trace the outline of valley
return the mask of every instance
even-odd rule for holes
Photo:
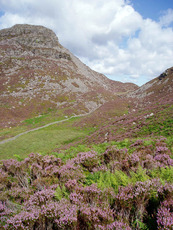
[[[1,122],[0,165],[0,228],[6,230],[22,229],[35,230],[55,230],[59,229],[78,230],[139,230],[173,229],[173,105],[173,67],[166,70],[158,76],[140,87],[131,83],[123,83],[110,80],[103,75],[92,70],[84,64],[60,44],[54,32],[44,27],[27,25],[17,25],[11,28],[0,31],[0,46],[2,61],[0,62],[1,104],[0,116]]]

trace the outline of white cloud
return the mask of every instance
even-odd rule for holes
[[[6,13],[0,19],[0,28],[5,28],[17,24],[25,23],[32,24],[43,25],[54,30],[59,38],[60,43],[72,51],[76,55],[92,68],[107,75],[112,78],[118,76],[122,80],[126,79],[140,84],[156,76],[161,72],[172,65],[173,55],[173,30],[169,26],[173,19],[173,10],[169,9],[160,19],[159,23],[149,19],[143,19],[141,15],[135,11],[133,7],[123,0],[102,0],[98,1],[88,0],[39,0],[0,0],[1,10]]]
[[[164,12],[164,13],[160,18],[160,24],[163,26],[169,26],[172,22],[173,24],[173,9],[168,9],[168,10]]]

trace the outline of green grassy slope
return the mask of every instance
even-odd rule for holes
[[[83,129],[72,127],[72,125],[78,118],[74,118],[70,120],[63,123],[52,125],[48,127],[35,131],[23,135],[14,140],[11,141],[0,145],[0,159],[3,159],[14,158],[14,155],[18,155],[22,158],[28,157],[27,156],[30,152],[41,153],[47,154],[51,152],[56,148],[60,147],[62,145],[75,141],[84,137],[89,134],[92,129]]]

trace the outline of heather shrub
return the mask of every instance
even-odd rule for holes
[[[73,180],[69,179],[65,184],[65,186],[69,192],[73,192],[75,189],[76,191],[76,189],[78,186],[77,180],[75,179]]]
[[[82,169],[80,165],[76,164],[71,160],[68,160],[65,165],[61,166],[58,171],[58,177],[61,182],[62,183],[63,183],[69,180],[70,179],[74,180],[72,179],[80,180],[84,178],[84,175]]]
[[[39,217],[39,213],[38,210],[34,209],[31,214],[31,212],[29,212],[23,211],[18,214],[17,213],[14,217],[10,217],[6,222],[6,224],[3,229],[13,230],[16,229],[22,230],[27,229],[27,230],[34,229],[36,221],[38,221]],[[42,225],[40,222],[40,227],[42,227]]]
[[[1,228],[4,224],[5,225],[6,222],[11,215],[13,213],[17,211],[17,207],[16,209],[15,205],[12,211],[9,207],[10,205],[9,203],[11,202],[7,201],[0,201],[0,226]]]
[[[62,199],[60,202],[50,202],[46,204],[42,205],[41,209],[37,207],[33,208],[29,211],[23,211],[15,216],[8,219],[7,223],[4,227],[4,229],[11,229],[9,230],[16,229],[26,229],[30,230],[33,229],[74,229],[75,226],[77,221],[77,210],[75,205],[71,205],[67,200]]]
[[[162,190],[162,185],[159,180],[154,179],[152,180],[148,180],[144,182],[137,182],[134,185],[130,184],[128,186],[124,187],[119,187],[119,190],[115,201],[114,208],[117,215],[124,219],[124,218],[132,224],[135,220],[143,221],[144,214],[146,213],[146,207],[150,199],[152,199],[158,197],[158,192],[162,193],[163,189]]]
[[[80,186],[76,187],[76,190],[70,194],[70,201],[78,206],[78,224],[80,229],[95,229],[95,225],[100,224],[107,224],[113,221],[113,212],[110,207],[108,201],[107,195],[105,195],[105,193],[99,189],[97,187],[94,183],[93,185],[84,187]]]
[[[18,202],[20,204],[22,203],[31,196],[34,192],[32,188],[27,188],[29,189],[18,187],[20,186],[16,186],[15,183],[11,188],[10,190],[6,190],[4,195],[6,195],[6,200],[7,198],[11,200],[10,201],[14,202]]]
[[[171,147],[168,147],[164,138],[142,140],[138,139],[129,141],[127,139],[121,142],[104,143],[99,145],[98,149],[99,153],[90,149],[85,152],[77,152],[77,147],[71,154],[69,153],[61,159],[54,156],[45,156],[38,154],[31,154],[25,159],[21,161],[11,160],[2,161],[0,168],[0,215],[1,229],[27,229],[31,230],[50,229],[54,230],[57,229],[91,229],[95,230],[102,229],[163,229],[171,229],[172,212],[173,182],[173,172]]]
[[[39,191],[30,196],[28,201],[24,202],[24,205],[27,210],[29,210],[33,209],[34,206],[38,207],[42,207],[40,206],[45,205],[51,201],[54,196],[54,190],[50,189],[45,189],[41,191]]]
[[[137,139],[134,143],[129,146],[132,147],[141,146],[145,143],[144,142],[142,139]]]
[[[157,216],[157,220],[158,228],[160,230],[164,229],[169,230],[173,229],[173,200],[171,199],[167,200],[165,200],[161,205],[158,210]]]
[[[130,226],[126,223],[120,221],[116,221],[110,224],[102,226],[104,225],[98,225],[96,229],[103,230],[131,230]]]
[[[61,160],[60,158],[56,158],[53,156],[43,156],[38,154],[34,155],[35,154],[31,154],[29,155],[28,164],[31,164],[30,171],[31,178],[32,180],[39,179],[41,177],[43,177],[48,176],[52,174],[56,174],[58,170],[61,165]]]
[[[80,227],[80,229],[98,229],[97,226],[101,224],[105,224],[105,225],[113,221],[113,213],[111,209],[107,207],[103,207],[101,208],[97,206],[91,207],[93,206],[86,205],[80,206],[78,213],[78,223]]]
[[[28,173],[27,175],[26,168],[24,162],[17,162],[19,161],[12,159],[7,160],[1,161],[3,162],[3,166],[2,167],[3,171],[7,172],[9,175],[17,179],[18,183],[21,187],[28,188],[29,184],[28,177]]]
[[[54,173],[53,174],[53,175],[50,174],[49,176],[37,178],[38,179],[33,180],[31,185],[36,189],[38,190],[42,190],[46,187],[49,187],[51,185],[58,184],[59,182],[59,181],[58,177],[54,175]],[[58,170],[55,168],[53,172],[55,172],[55,170]]]
[[[90,171],[97,166],[99,162],[98,161],[97,153],[93,151],[89,151],[91,152],[87,152],[79,153],[76,158],[73,159],[73,161],[74,163],[82,165],[83,167]]]
[[[173,166],[173,159],[171,159],[169,155],[165,154],[157,154],[154,158],[154,160],[156,160],[159,167]]]
[[[128,150],[126,148],[124,149],[119,149],[115,146],[113,146],[109,148],[103,153],[103,156],[105,164],[107,164],[111,162],[112,161],[120,161],[126,157],[127,155]]]
[[[9,176],[7,172],[5,172],[1,167],[0,170],[0,191],[6,190],[8,188],[12,186],[12,184],[9,178]],[[1,193],[0,195],[0,199],[2,199]]]

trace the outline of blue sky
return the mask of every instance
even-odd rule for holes
[[[157,76],[162,72],[173,65],[173,0],[80,0],[4,0],[0,0],[0,29],[10,27],[16,24],[22,24],[24,23],[36,25],[43,25],[53,30],[57,35],[61,44],[67,48],[75,55],[79,57],[82,61],[93,69],[104,74],[111,79],[126,82],[133,82],[139,85],[143,84]]]
[[[131,2],[135,10],[139,12],[144,18],[150,18],[154,20],[158,21],[160,16],[162,15],[163,11],[165,11],[170,8],[173,8],[173,1],[171,0],[132,0]]]
[[[0,11],[0,17],[4,15],[4,12]]]

